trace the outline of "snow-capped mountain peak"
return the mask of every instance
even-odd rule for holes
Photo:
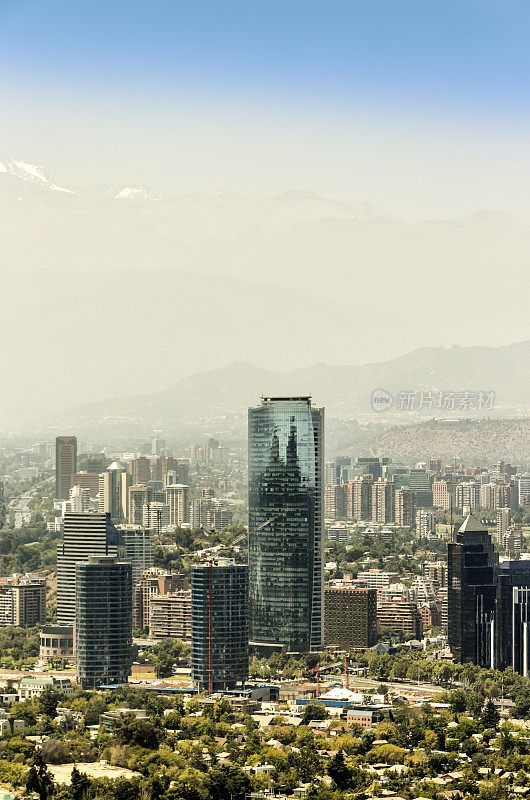
[[[131,186],[126,186],[114,195],[115,199],[127,199],[132,200],[137,199],[144,200],[160,199],[160,195],[156,192],[144,188]]]
[[[74,193],[68,189],[55,184],[46,170],[42,167],[6,157],[0,155],[0,173],[14,176],[26,182],[36,184],[47,189],[67,193]]]

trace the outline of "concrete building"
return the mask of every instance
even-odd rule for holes
[[[131,672],[132,658],[132,591],[131,564],[120,562],[115,557],[91,556],[88,561],[76,564],[76,598],[75,653],[77,681],[85,689],[95,689],[104,684],[126,683]]]
[[[170,511],[169,506],[165,503],[154,501],[143,506],[143,526],[157,533],[161,531],[164,527],[168,527],[170,524]]]
[[[345,516],[345,493],[343,485],[327,485],[325,488],[325,516],[329,519],[343,519]]]
[[[99,477],[99,512],[110,513],[112,519],[117,520],[125,520],[127,516],[128,491],[131,479],[129,474],[121,463],[114,461]]]
[[[70,490],[74,484],[74,476],[77,470],[77,437],[71,436],[56,436],[56,484],[55,495],[57,499],[68,499]]]
[[[396,524],[402,527],[408,527],[413,528],[415,524],[416,502],[416,493],[410,489],[402,488],[395,489],[395,496],[394,500],[395,506],[395,512],[394,517]]]
[[[170,637],[187,640],[191,639],[192,631],[192,617],[191,590],[183,590],[168,594],[151,595],[149,602],[149,638],[156,639]]]
[[[153,564],[153,531],[136,525],[118,525],[117,528],[119,532],[121,540],[121,551],[120,560],[130,563],[132,568],[132,582],[134,586],[138,583],[141,577]]]
[[[23,575],[16,574],[10,577],[0,578],[0,627],[13,626],[26,628],[38,625],[46,620],[46,579],[29,574]]]
[[[192,676],[199,689],[211,691],[233,688],[239,683],[244,683],[248,676],[248,566],[237,565],[226,560],[221,560],[215,563],[211,562],[193,565],[192,572]]]
[[[419,538],[426,538],[436,532],[436,520],[434,512],[427,509],[418,509],[416,513],[416,533]]]
[[[504,537],[508,529],[510,524],[511,510],[508,508],[499,508],[497,511],[497,525],[496,529],[497,541],[500,547],[504,547]]]
[[[56,660],[69,661],[73,661],[74,655],[73,626],[44,625],[40,633],[40,642],[39,657],[41,661],[51,661]]]
[[[375,589],[362,589],[344,585],[325,586],[324,594],[325,612],[325,637],[327,646],[336,646],[340,649],[361,648],[368,648],[377,643],[377,593]]]
[[[443,480],[434,481],[432,485],[433,503],[434,507],[446,510],[450,508],[452,503],[456,506],[454,495],[454,488],[452,483],[442,479]]]
[[[145,571],[134,588],[134,605],[133,618],[134,628],[141,630],[147,628],[150,622],[150,603],[153,597],[172,594],[190,589],[187,576],[179,573],[173,573],[154,566]]]
[[[372,487],[374,483],[374,476],[369,474],[355,477],[344,485],[345,505],[346,515],[348,519],[363,520],[370,520],[372,517]]]
[[[374,482],[372,489],[372,512],[371,517],[374,522],[386,524],[394,521],[394,506],[395,486],[393,482],[382,478]]]
[[[169,509],[169,524],[175,526],[181,526],[189,522],[189,486],[177,483],[166,486],[165,491],[165,502]]]
[[[412,637],[419,638],[422,634],[422,622],[420,613],[417,605],[414,601],[400,600],[389,602],[378,602],[377,612],[378,628],[389,628],[396,631],[399,631]]]

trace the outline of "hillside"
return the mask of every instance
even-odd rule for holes
[[[504,460],[527,469],[530,464],[530,418],[517,420],[492,419],[451,421],[431,421],[416,425],[394,427],[371,440],[350,449],[351,454],[389,455],[397,460],[401,460],[410,463],[434,456],[450,461],[454,458],[460,459],[469,464],[492,464]]]
[[[384,389],[396,396],[399,391],[472,391],[493,391],[497,394],[493,415],[501,416],[519,410],[523,415],[530,392],[530,372],[527,367],[530,359],[530,340],[503,347],[445,348],[439,347],[421,348],[392,360],[358,366],[335,367],[321,364],[284,372],[266,370],[249,363],[235,363],[223,368],[199,373],[184,378],[165,391],[131,396],[78,406],[68,410],[67,415],[72,421],[114,417],[149,420],[167,424],[171,421],[193,422],[229,415],[244,415],[248,406],[256,404],[261,394],[311,394],[315,403],[325,406],[329,418],[371,417],[379,423],[383,417],[406,422],[414,412],[396,410],[396,402],[389,412],[381,416],[371,410],[371,394],[376,389]],[[428,416],[443,416],[435,407]],[[452,416],[459,416],[463,413],[456,409]]]

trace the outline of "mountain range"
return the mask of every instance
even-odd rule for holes
[[[498,386],[508,405],[523,402],[517,379],[504,375],[511,369],[501,357],[486,369],[492,351],[482,348],[529,338],[526,304],[530,266],[530,226],[499,212],[484,212],[451,221],[406,222],[371,204],[330,200],[314,194],[292,191],[270,198],[250,198],[219,191],[170,196],[133,184],[80,187],[52,177],[47,169],[19,159],[0,157],[0,278],[4,340],[0,394],[0,429],[71,406],[104,399],[163,393],[172,384],[180,386],[183,415],[206,404],[202,394],[193,395],[194,386],[205,382],[216,409],[240,373],[262,372],[271,379],[246,381],[240,387],[246,402],[256,395],[254,385],[268,383],[289,392],[291,383],[317,395],[337,415],[364,413],[372,388],[420,386],[419,376],[446,377],[451,388],[464,388],[466,369],[484,356],[483,387]],[[457,351],[440,349],[456,342],[477,347],[469,363]],[[447,359],[456,373],[443,372]]]

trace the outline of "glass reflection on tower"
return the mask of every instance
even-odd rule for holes
[[[295,652],[319,648],[323,641],[323,444],[324,410],[312,407],[310,397],[264,397],[260,406],[249,410],[249,522],[250,634],[251,642],[282,645]]]

